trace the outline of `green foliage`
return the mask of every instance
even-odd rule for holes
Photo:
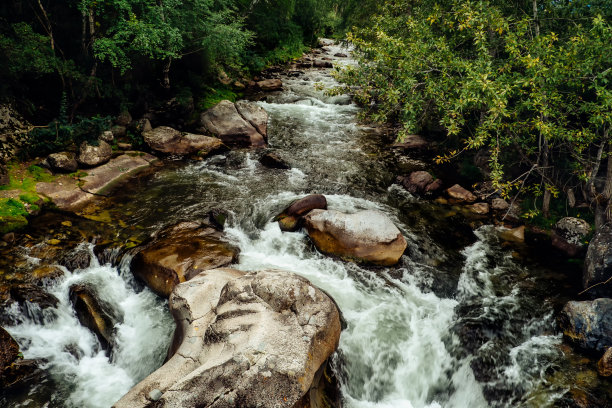
[[[37,194],[29,192],[27,192],[20,195],[19,198],[22,202],[30,204],[35,204],[39,202],[40,198]]]
[[[73,123],[68,123],[62,119],[60,114],[60,119],[54,121],[45,127],[37,128],[30,132],[28,144],[21,154],[31,157],[39,156],[66,149],[73,145],[79,146],[84,141],[94,145],[98,144],[98,138],[101,133],[110,128],[111,118],[96,116],[89,118],[77,118],[77,122]]]
[[[598,146],[607,142],[612,120],[612,93],[610,87],[612,76],[612,30],[610,19],[596,13],[611,2],[597,2],[598,7],[585,7],[592,2],[536,2],[538,15],[531,14],[533,2],[475,1],[452,0],[440,3],[429,1],[388,0],[377,5],[379,14],[372,18],[372,23],[349,34],[349,39],[356,45],[361,64],[357,67],[349,67],[337,74],[340,79],[355,90],[355,99],[367,107],[366,113],[374,121],[397,121],[404,127],[399,136],[416,132],[427,132],[432,124],[450,138],[461,139],[463,147],[437,160],[442,161],[455,157],[463,150],[487,148],[491,154],[490,167],[494,186],[507,194],[518,191],[523,186],[538,186],[556,194],[565,187],[585,185],[595,164],[594,156]],[[510,150],[518,153],[506,156],[519,158],[515,161],[505,161],[501,154]],[[517,179],[516,169],[529,170],[532,165],[534,170]]]
[[[199,99],[197,103],[197,107],[199,111],[203,111],[213,107],[218,103],[223,100],[229,100],[233,102],[237,99],[238,95],[230,89],[226,87],[219,87],[217,88],[206,88],[203,95]]]

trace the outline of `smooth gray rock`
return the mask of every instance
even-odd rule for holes
[[[316,209],[311,211],[304,217],[305,225],[309,236],[321,252],[346,259],[386,266],[394,265],[399,261],[407,245],[406,241],[401,232],[386,215],[380,212],[371,210],[362,211],[352,214],[346,214],[333,210],[322,210]]]
[[[169,353],[171,357],[163,366],[134,387],[113,406],[117,408],[139,408],[151,406],[151,392],[158,389],[163,394],[155,404],[155,408],[204,407],[296,407],[311,388],[316,373],[337,347],[341,328],[339,313],[333,301],[306,279],[286,271],[270,270],[249,273],[232,269],[217,269],[204,272],[189,281],[176,286],[168,304],[177,323],[175,342]]]

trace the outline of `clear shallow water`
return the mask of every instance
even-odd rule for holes
[[[504,247],[491,226],[482,226],[473,233],[468,221],[448,209],[427,204],[394,185],[396,166],[393,155],[382,148],[383,136],[357,123],[356,116],[359,110],[346,96],[326,97],[315,85],[334,86],[329,70],[305,70],[303,75],[295,78],[283,77],[284,92],[271,94],[259,103],[270,113],[269,145],[294,167],[288,171],[267,169],[258,163],[259,151],[236,150],[195,163],[169,165],[138,187],[126,188],[117,197],[110,216],[150,232],[177,221],[203,217],[210,209],[221,208],[231,212],[226,233],[242,250],[237,268],[251,270],[271,267],[285,269],[305,276],[336,299],[348,326],[341,337],[336,363],[346,407],[533,407],[556,406],[572,380],[554,381],[555,373],[567,371],[554,327],[554,309],[558,301],[559,285],[550,279],[549,271],[537,265],[525,266],[513,257],[513,249]],[[120,328],[122,357],[105,358],[95,347],[95,338],[68,316],[63,327],[75,327],[74,338],[62,339],[62,333],[48,333],[52,339],[46,355],[36,345],[48,336],[35,333],[40,328],[27,322],[8,329],[22,340],[27,358],[54,356],[57,368],[71,358],[63,350],[70,342],[85,341],[83,363],[53,371],[71,399],[65,405],[89,407],[108,406],[136,381],[162,362],[172,326],[164,305],[147,291],[136,293],[125,262],[120,274],[113,267],[95,265],[69,278],[52,291],[63,297],[71,280],[89,276],[103,287],[100,292],[127,314],[146,317]],[[325,193],[329,208],[347,212],[373,208],[389,215],[406,236],[409,246],[399,266],[391,268],[365,268],[326,257],[316,252],[303,233],[283,233],[271,219],[295,199],[309,193]],[[80,375],[90,363],[98,368],[95,376]]]

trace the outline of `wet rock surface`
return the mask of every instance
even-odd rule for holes
[[[601,352],[612,346],[612,299],[606,298],[601,298],[591,301],[571,301],[567,303],[561,312],[559,318],[559,325],[563,332],[565,338],[571,343],[580,348],[588,351]]]
[[[314,194],[295,201],[280,214],[275,217],[273,221],[278,221],[280,229],[287,232],[294,232],[301,228],[303,221],[302,217],[313,209],[327,209],[327,201],[324,195],[318,194]]]
[[[70,287],[69,295],[78,319],[81,324],[91,330],[96,336],[105,350],[111,351],[114,339],[114,326],[122,321],[121,317],[115,312],[111,306],[102,301],[97,297],[93,288],[87,285],[80,284]]]
[[[283,169],[289,169],[292,167],[275,152],[266,152],[261,156],[259,160],[261,164],[268,168]]]
[[[402,234],[388,217],[382,213],[370,210],[358,212],[353,214],[346,214],[332,210],[320,210],[316,209],[307,214],[304,218],[306,231],[315,245],[321,252],[340,257],[345,259],[385,266],[393,265],[398,262],[407,246],[406,241]]]
[[[239,253],[237,248],[225,241],[223,233],[209,223],[189,222],[182,222],[163,231],[157,235],[152,242],[146,245],[134,257],[131,264],[133,274],[146,283],[148,287],[161,296],[168,297],[176,285],[189,280],[204,270],[212,269],[226,266],[236,261]]]
[[[210,407],[302,407],[309,394],[317,373],[337,347],[341,328],[338,310],[331,299],[307,280],[290,272],[275,270],[247,272],[230,269],[217,269],[201,273],[190,281],[177,285],[170,299],[170,307],[177,324],[174,352],[166,364],[146,378],[115,404],[114,408],[163,407],[185,407],[189,406]]]
[[[587,291],[587,295],[592,298],[601,296],[608,297],[612,297],[612,281],[608,281],[612,278],[612,225],[603,225],[595,234],[588,247],[584,263],[584,269],[582,282],[584,289],[591,288]]]
[[[137,152],[136,154],[124,154],[113,159],[103,165],[87,170],[87,174],[78,181],[67,176],[63,176],[52,182],[41,182],[36,184],[36,189],[38,193],[50,199],[60,210],[75,211],[82,208],[96,198],[96,196],[106,194],[130,177],[150,167],[157,159],[149,154]]]

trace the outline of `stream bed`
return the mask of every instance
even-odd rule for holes
[[[277,268],[292,271],[311,280],[335,299],[347,323],[333,364],[346,408],[497,407],[574,407],[576,400],[598,401],[596,406],[609,406],[612,391],[593,374],[593,364],[563,345],[555,323],[556,312],[572,294],[572,287],[579,279],[580,267],[521,245],[508,245],[500,240],[494,227],[481,220],[466,217],[451,207],[439,206],[413,196],[393,182],[406,163],[384,144],[390,142],[381,130],[358,124],[358,108],[347,95],[328,97],[316,86],[331,87],[336,84],[328,69],[305,69],[296,76],[282,75],[284,91],[269,94],[258,103],[269,113],[269,146],[292,166],[291,170],[268,169],[258,162],[259,151],[234,150],[197,162],[173,162],[151,175],[121,189],[94,221],[122,226],[116,235],[136,243],[152,232],[179,221],[203,219],[212,208],[230,212],[225,232],[241,251],[237,269]],[[17,339],[26,358],[43,359],[46,375],[41,383],[19,394],[0,399],[2,407],[109,407],[132,386],[162,364],[175,326],[164,302],[132,278],[127,254],[116,267],[93,258],[89,267],[69,271],[60,279],[46,283],[47,289],[59,299],[58,307],[28,316],[15,313],[7,330]],[[271,219],[294,200],[312,192],[326,195],[329,208],[349,213],[370,208],[389,215],[409,242],[399,266],[389,268],[366,268],[318,254],[304,233],[283,233]],[[116,329],[117,345],[108,356],[91,333],[78,324],[68,298],[69,286],[84,281],[98,288],[98,295],[121,313],[123,322]],[[33,269],[40,260],[33,248],[22,248],[28,260],[19,267]],[[37,223],[41,239],[49,238],[49,225],[66,217],[51,215],[52,221]],[[348,51],[337,46],[328,46],[328,55]],[[78,250],[93,251],[92,246],[83,243]],[[335,58],[337,64],[352,63],[344,58]]]

